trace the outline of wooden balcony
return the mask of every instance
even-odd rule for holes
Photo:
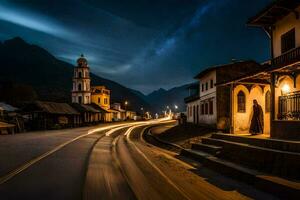
[[[276,67],[283,67],[300,61],[300,47],[298,47],[293,49],[277,57],[272,60],[272,65]]]

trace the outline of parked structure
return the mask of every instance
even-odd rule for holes
[[[77,103],[72,103],[71,105],[76,111],[80,113],[80,119],[79,124],[89,124],[96,123],[102,121],[103,117],[103,115],[106,113],[104,112],[103,112],[101,108],[97,107],[96,108],[90,104],[90,105],[81,104]]]
[[[113,120],[116,121],[122,121],[126,120],[126,112],[125,110],[121,108],[121,103],[113,103],[111,107],[111,109],[116,110],[114,111],[118,111],[114,113]]]
[[[83,53],[80,58],[77,61],[77,67],[74,68],[73,84],[72,95],[72,103],[86,104],[90,104],[91,102],[91,97],[90,80],[89,69],[87,60],[85,59]]]
[[[271,137],[282,138],[299,138],[300,122],[300,62],[300,22],[299,18],[300,6],[300,2],[295,0],[279,0],[274,2],[248,21],[248,26],[260,27],[265,31],[270,38],[271,48],[271,52],[270,67],[255,73],[250,73],[246,75],[229,81],[222,85],[231,85],[232,97],[233,101],[231,104],[231,133],[247,132],[249,128],[249,117],[251,113],[252,100],[257,99],[259,103],[263,107],[264,111],[265,126],[264,133],[271,134]]]
[[[198,80],[198,89],[194,88],[196,87],[189,88],[191,96],[186,98],[185,101],[187,105],[187,121],[192,123],[201,124],[207,124],[222,130],[229,130],[230,124],[230,88],[221,86],[215,86],[216,83],[223,82],[242,75],[246,74],[247,72],[251,72],[260,70],[265,67],[253,61],[241,61],[239,62],[233,62],[229,64],[211,67],[206,69],[201,72],[194,78]]]
[[[47,102],[43,101],[38,101],[29,104],[23,109],[24,115],[28,120],[27,125],[31,130],[46,129],[55,129],[69,127],[74,127],[80,125],[80,113],[76,111],[73,107],[66,103]]]

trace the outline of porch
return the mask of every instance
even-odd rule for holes
[[[299,61],[299,52],[298,48],[271,61],[279,65],[280,66],[270,66],[255,73],[246,75],[237,79],[226,82],[218,85],[226,85],[231,87],[231,133],[236,134],[248,134],[252,116],[252,102],[255,98],[262,108],[264,117],[264,134],[269,134],[271,138],[294,139],[300,139],[300,63],[295,61],[296,57]],[[293,62],[293,64],[284,65],[291,62]]]

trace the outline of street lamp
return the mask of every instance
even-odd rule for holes
[[[142,115],[143,118],[144,116],[144,109],[145,108],[141,107]]]
[[[178,107],[178,106],[176,105],[174,106],[177,111]]]
[[[127,109],[128,101],[125,101],[124,105],[125,103],[125,117],[127,120]]]

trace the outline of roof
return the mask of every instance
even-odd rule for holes
[[[90,106],[99,111],[103,113],[107,113],[107,111],[96,104],[95,103],[91,103],[93,104],[90,104]]]
[[[49,102],[43,101],[36,101],[35,104],[36,105],[43,111],[48,113],[55,114],[71,114],[69,115],[80,114],[77,111],[68,104],[66,103]]]
[[[206,69],[202,71],[197,75],[193,78],[198,79],[199,79],[211,72],[215,70],[222,69],[230,68],[234,67],[238,68],[242,66],[243,65],[260,65],[254,61],[250,60],[246,60],[248,61],[236,61],[231,63],[220,65],[213,66]]]
[[[3,102],[0,102],[0,110],[8,111],[9,112],[13,112],[19,109]]]
[[[298,0],[276,0],[267,6],[261,11],[256,15],[248,20],[247,24],[251,26],[270,26],[274,24],[289,14],[289,13],[294,12],[295,8],[296,8],[300,5],[300,1]]]
[[[199,83],[197,82],[195,83],[193,83],[186,87],[186,89],[199,89]]]
[[[79,112],[81,113],[83,112],[87,112],[98,113],[101,111],[99,110],[94,108],[93,106],[85,104],[73,103],[70,105]]]
[[[217,82],[216,85],[225,85],[239,80],[246,79],[244,78],[255,76],[266,73],[271,70],[272,67],[269,65],[262,65],[265,66],[260,69],[261,70],[256,70],[245,74],[237,77],[231,78],[233,79],[229,79],[219,82]],[[267,84],[269,83],[264,81],[262,82],[259,80],[254,80],[253,78],[252,82],[256,82],[262,84]]]

